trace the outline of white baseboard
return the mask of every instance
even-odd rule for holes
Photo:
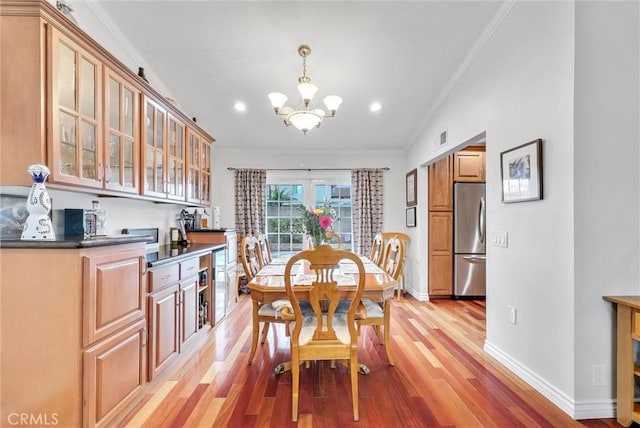
[[[615,418],[615,400],[611,399],[599,401],[576,401],[549,383],[508,355],[488,341],[485,341],[484,350],[520,378],[562,410],[574,419],[594,419]]]

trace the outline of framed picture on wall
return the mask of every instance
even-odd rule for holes
[[[411,207],[406,209],[406,227],[415,227],[416,225],[416,207]]]
[[[413,169],[413,170],[406,174],[406,206],[412,206],[417,205],[417,169]]]
[[[502,203],[508,203],[539,200],[543,199],[542,160],[542,140],[538,139],[501,153]]]

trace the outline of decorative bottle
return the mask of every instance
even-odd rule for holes
[[[21,235],[21,240],[55,240],[55,234],[51,220],[48,214],[51,209],[51,201],[44,183],[51,172],[46,165],[40,164],[33,164],[28,167],[27,172],[31,175],[33,182],[27,201],[26,207],[29,214],[23,226],[23,231]]]

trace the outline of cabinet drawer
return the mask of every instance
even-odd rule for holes
[[[192,276],[197,274],[199,270],[199,259],[198,257],[183,261],[179,263],[180,269],[180,279],[185,279]]]
[[[154,268],[149,271],[149,292],[153,292],[161,289],[179,280],[179,267],[177,263],[171,264]]]

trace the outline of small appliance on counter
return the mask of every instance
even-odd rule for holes
[[[64,211],[64,234],[66,238],[91,238],[96,236],[96,217],[92,210],[65,208]]]

